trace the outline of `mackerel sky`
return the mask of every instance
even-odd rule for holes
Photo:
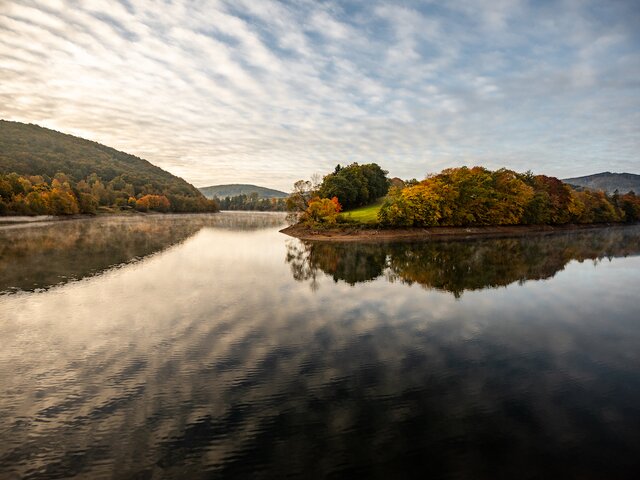
[[[446,167],[464,165],[513,168],[564,177],[608,171],[640,173],[640,1],[556,1],[457,0],[411,2],[270,0],[188,1],[133,0],[25,1],[0,0],[0,118],[33,123],[88,138],[142,157],[198,186],[223,183],[253,183],[288,190],[295,180],[332,170],[335,164],[378,162],[394,176],[417,179]]]

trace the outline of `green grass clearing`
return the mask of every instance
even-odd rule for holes
[[[385,198],[383,197],[372,204],[344,212],[340,215],[345,219],[365,224],[370,224],[377,223],[377,215],[383,203]]]

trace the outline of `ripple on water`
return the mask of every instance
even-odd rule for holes
[[[51,225],[38,233],[0,232],[3,240],[17,234],[31,254],[18,265],[28,282],[19,284],[17,272],[1,278],[2,292],[18,285],[24,292],[0,296],[0,478],[203,478],[450,477],[631,478],[640,456],[640,328],[636,290],[640,279],[640,229],[601,231],[568,236],[416,245],[319,245],[283,240],[275,216],[225,216],[218,219],[166,218],[152,224],[117,221],[105,230],[103,223]],[[66,236],[80,243],[75,253],[63,239],[53,252],[43,248]],[[599,263],[573,261],[607,256],[613,258]]]

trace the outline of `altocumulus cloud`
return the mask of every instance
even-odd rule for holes
[[[243,181],[288,189],[294,180],[332,169],[336,163],[376,161],[398,177],[419,177],[448,166],[479,164],[569,176],[608,170],[638,172],[640,163],[640,5],[637,1],[567,1],[549,2],[452,0],[445,2],[377,2],[236,0],[222,1],[80,0],[0,1],[0,117],[34,123],[89,138],[143,157],[197,185]]]

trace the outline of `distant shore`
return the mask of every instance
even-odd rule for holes
[[[639,224],[603,223],[599,224],[536,225],[483,226],[467,227],[440,227],[393,229],[366,229],[349,226],[324,230],[314,229],[302,224],[294,224],[279,231],[282,233],[303,240],[330,242],[361,242],[365,243],[378,242],[398,242],[484,238],[494,238],[533,235],[541,235],[566,232],[599,229],[610,227],[622,227]]]

